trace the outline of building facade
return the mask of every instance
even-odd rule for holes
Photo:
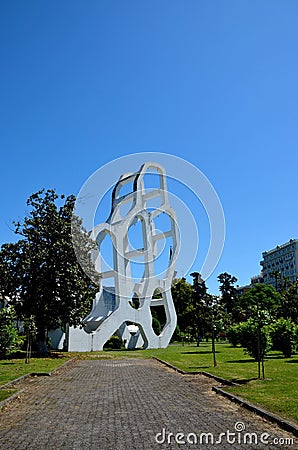
[[[251,278],[251,286],[255,284],[263,284],[264,282],[264,278],[262,273],[257,275],[256,275],[252,277]]]
[[[263,284],[264,282],[263,274],[262,273],[255,276],[251,277],[251,283],[248,285],[241,286],[237,285],[236,290],[238,295],[240,296],[242,295],[256,284]]]
[[[295,281],[298,277],[298,239],[290,239],[290,241],[271,250],[262,253],[263,259],[260,263],[262,267],[262,274],[264,279],[264,283],[274,286],[276,288],[278,288],[281,279],[287,278],[291,282]]]

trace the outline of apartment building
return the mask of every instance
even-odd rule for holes
[[[287,277],[291,281],[295,281],[298,277],[298,239],[290,239],[290,241],[282,245],[279,245],[275,248],[269,251],[262,252],[263,259],[260,263],[262,267],[262,273],[265,284],[269,284],[275,287],[279,286],[278,285],[279,279],[279,274],[283,277]]]

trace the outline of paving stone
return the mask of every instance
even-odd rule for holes
[[[6,405],[0,413],[0,450],[7,450],[56,450],[60,449],[101,450],[137,450],[164,449],[168,448],[228,450],[235,449],[295,449],[298,445],[273,444],[274,439],[296,439],[289,433],[211,391],[215,381],[200,375],[192,376],[184,376],[166,368],[156,361],[141,359],[93,360],[78,360],[62,369],[50,377],[38,377],[25,380],[19,386],[24,390],[19,397]],[[253,443],[244,442],[244,433],[256,433],[251,436]],[[262,432],[269,435],[263,435],[264,443],[260,442]],[[185,445],[176,443],[176,440],[185,441]],[[219,443],[220,433],[224,433]],[[191,444],[196,437],[198,442]],[[227,440],[228,429],[231,434]],[[207,440],[207,436],[202,433],[210,433]],[[235,429],[236,423],[239,430]],[[235,438],[236,442],[231,442]]]

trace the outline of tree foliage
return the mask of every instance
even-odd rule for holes
[[[31,316],[35,317],[39,340],[45,341],[47,330],[67,325],[78,325],[90,310],[92,300],[98,290],[98,285],[90,281],[79,264],[74,251],[72,239],[72,225],[85,257],[85,262],[90,271],[94,271],[90,258],[90,251],[94,245],[83,228],[80,219],[72,216],[75,200],[74,196],[58,196],[54,190],[42,190],[29,197],[27,204],[29,211],[23,222],[15,222],[15,232],[22,237],[18,242],[3,245],[0,252],[0,268],[4,275],[0,282],[0,289],[2,294],[10,298],[10,302],[14,304],[18,315],[26,318]]]
[[[219,301],[218,297],[208,293],[206,284],[197,271],[191,274],[194,280],[193,285],[187,282],[185,278],[175,279],[172,285],[172,295],[177,313],[178,325],[181,333],[185,335],[189,335],[199,343],[204,336],[211,336],[214,331],[216,336],[227,327],[227,315]]]
[[[239,324],[241,332],[239,336],[241,345],[246,348],[248,353],[253,356],[258,363],[258,377],[261,378],[261,365],[262,367],[262,377],[265,378],[264,360],[264,356],[271,347],[271,342],[267,325],[276,318],[276,314],[280,303],[280,295],[271,285],[255,284],[241,296],[241,306],[244,316],[246,316],[246,322]]]
[[[194,336],[199,344],[200,339],[204,336],[206,332],[207,324],[205,315],[205,311],[208,307],[209,298],[207,295],[207,287],[205,281],[201,277],[200,273],[194,272],[190,274],[193,278],[193,293],[192,300],[193,312],[192,316],[193,330]]]
[[[258,325],[251,317],[248,321],[233,326],[228,330],[227,336],[230,342],[234,345],[240,344],[245,350],[249,355],[259,362],[263,360],[265,356],[272,347],[272,343],[268,327],[263,327],[259,330]]]
[[[296,350],[298,344],[297,340],[298,326],[293,322],[289,319],[281,318],[271,324],[269,328],[270,334],[272,341],[274,351],[275,350],[281,351],[285,357],[291,357],[293,352]]]
[[[279,293],[271,285],[259,284],[255,284],[247,291],[241,296],[240,302],[242,310],[244,315],[247,319],[251,318],[256,321],[261,325],[264,325],[276,318],[278,308],[280,307],[281,297]]]
[[[0,360],[8,356],[14,352],[18,350],[22,342],[18,335],[18,331],[15,324],[16,318],[15,311],[13,307],[9,307],[0,309]]]
[[[297,280],[289,284],[282,290],[281,295],[281,299],[279,308],[277,313],[279,317],[284,317],[282,318],[290,319],[296,323],[298,323],[298,282]]]
[[[186,334],[192,329],[193,309],[192,301],[193,291],[191,284],[188,283],[185,278],[178,278],[173,280],[171,291],[177,315],[177,320],[180,331],[182,334]]]
[[[235,314],[238,301],[237,291],[234,285],[237,281],[237,278],[233,276],[226,272],[220,274],[217,278],[219,282],[219,288],[221,295],[221,302],[222,306],[226,309],[227,313],[231,314]]]
[[[37,327],[35,322],[35,318],[32,314],[30,317],[26,317],[23,322],[24,332],[27,340],[26,353],[26,363],[30,363],[32,344],[32,342],[35,337],[37,333]]]

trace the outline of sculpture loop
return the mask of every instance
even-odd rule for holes
[[[120,177],[113,190],[111,211],[107,221],[95,227],[91,235],[98,245],[98,250],[93,254],[96,270],[101,274],[102,285],[93,303],[92,311],[84,320],[85,328],[81,330],[73,328],[69,329],[69,351],[102,350],[105,343],[112,335],[116,334],[121,337],[127,347],[160,348],[167,347],[176,327],[177,319],[171,293],[171,284],[174,274],[174,267],[179,251],[179,232],[175,212],[169,202],[165,169],[159,164],[152,162],[145,162],[137,173],[125,173]],[[163,329],[159,335],[154,332],[152,324],[152,309],[156,307],[163,307],[166,319]],[[103,253],[106,241],[109,241],[112,256],[109,268]]]

